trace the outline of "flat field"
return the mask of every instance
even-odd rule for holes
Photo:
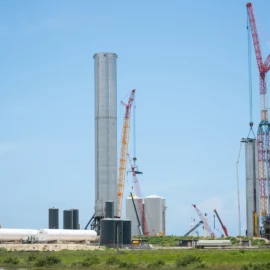
[[[238,269],[245,270],[252,269],[256,270],[263,269],[270,269],[270,250],[265,249],[261,250],[249,250],[245,249],[241,250],[185,250],[181,249],[173,250],[124,250],[118,252],[110,248],[105,250],[83,251],[74,251],[64,250],[55,252],[34,252],[12,251],[0,250],[0,267],[10,269],[11,267],[16,269],[21,268],[28,269],[47,268],[60,269],[75,268],[80,269],[84,268],[99,269],[144,269],[148,268],[155,269]]]

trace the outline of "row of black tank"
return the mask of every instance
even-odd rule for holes
[[[78,230],[80,229],[79,218],[79,210],[77,209],[72,209],[68,210],[64,210],[63,213],[63,229],[69,229]],[[57,208],[50,208],[49,211],[49,229],[59,229],[59,209]]]
[[[110,201],[109,201],[105,203],[105,218],[100,221],[100,245],[103,245],[109,247],[121,247],[124,245],[130,245],[131,243],[131,221],[129,220],[123,220],[118,218],[114,218],[114,202]]]

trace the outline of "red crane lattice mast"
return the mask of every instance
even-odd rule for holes
[[[133,180],[134,187],[135,193],[135,195],[139,197],[140,198],[138,201],[139,210],[141,218],[141,221],[143,228],[144,235],[149,235],[148,227],[147,224],[143,207],[143,204],[140,189],[139,183],[136,175],[135,166],[132,164],[131,159],[128,153],[127,154],[128,158],[130,163]]]
[[[268,119],[267,91],[266,80],[266,75],[270,68],[270,55],[267,57],[265,62],[263,62],[259,39],[256,24],[253,8],[251,3],[247,3],[247,9],[252,36],[255,52],[260,78],[260,118],[261,120],[258,128],[257,137],[258,164],[258,178],[260,189],[260,210],[261,216],[266,216],[268,212],[267,200],[269,193],[269,189],[267,193],[267,183],[269,187],[270,173],[270,127]],[[250,124],[253,125],[253,123]]]
[[[205,229],[206,229],[210,236],[214,237],[215,236],[210,227],[208,223],[206,218],[204,216],[202,212],[198,209],[196,205],[192,204],[192,205],[195,209],[199,217],[200,217],[201,221],[203,221]]]
[[[223,223],[219,215],[216,210],[217,209],[214,209],[214,213],[215,213],[218,219],[223,230],[226,237],[228,237],[228,232],[226,227]]]

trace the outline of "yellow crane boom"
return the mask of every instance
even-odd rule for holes
[[[134,100],[135,90],[134,88],[131,93],[128,101],[128,105],[123,102],[122,103],[126,108],[125,116],[123,124],[122,135],[121,145],[120,156],[119,170],[118,177],[118,194],[117,192],[118,200],[117,211],[117,215],[119,218],[121,217],[124,188],[125,181],[126,167],[128,148],[129,141],[130,125],[130,117],[131,107]]]

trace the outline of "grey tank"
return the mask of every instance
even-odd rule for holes
[[[63,213],[63,229],[68,229],[72,230],[73,228],[73,211],[71,210],[64,210]]]
[[[76,230],[80,229],[79,226],[79,210],[77,209],[72,209],[73,223],[73,229]]]
[[[257,169],[258,171],[257,162],[257,153],[256,140],[254,139],[247,138],[245,142],[245,146],[246,178],[246,216],[247,232],[247,236],[253,236],[254,234],[254,221],[253,214],[255,210],[256,210],[258,217],[258,228],[259,226],[259,213],[260,215],[259,208],[259,181],[257,181]]]
[[[95,217],[104,217],[105,201],[113,201],[115,205],[117,205],[117,85],[116,80],[117,76],[116,71],[116,65],[117,55],[114,53],[97,53],[92,57],[94,58],[95,78]],[[116,216],[116,206],[114,210],[114,216]]]
[[[123,243],[123,220],[117,219],[105,218],[100,221],[100,244],[101,246],[114,247],[122,247]]]
[[[49,229],[59,229],[59,209],[55,208],[50,208],[49,211]]]

